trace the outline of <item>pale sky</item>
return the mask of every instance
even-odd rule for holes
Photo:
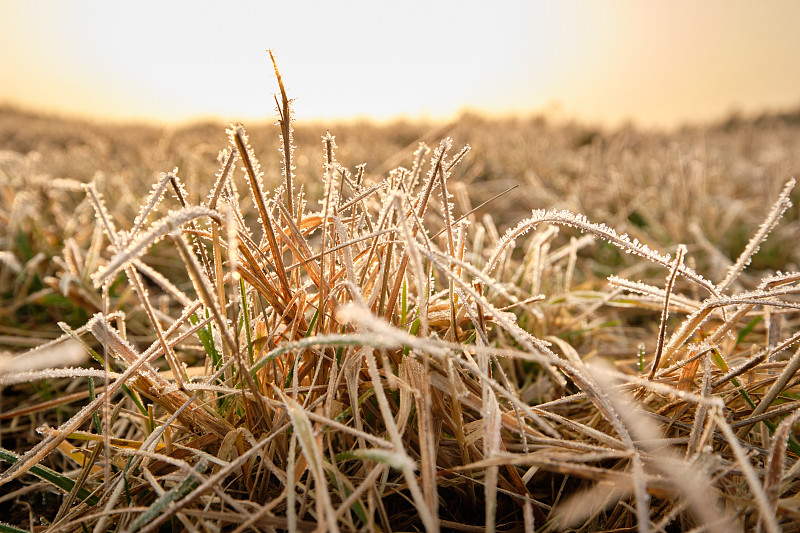
[[[210,116],[230,120],[273,119],[277,86],[266,49],[273,49],[295,106],[296,119],[368,117],[385,119],[393,116],[447,118],[467,109],[488,113],[521,114],[548,113],[612,125],[628,120],[644,125],[673,126],[688,121],[717,119],[734,110],[752,112],[800,108],[800,1],[712,0],[708,1],[614,0],[353,1],[200,1],[0,0],[0,102],[28,109],[107,119],[181,121]]]

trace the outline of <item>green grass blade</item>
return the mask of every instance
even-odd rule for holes
[[[211,331],[211,326],[210,323],[207,327],[198,329],[197,334],[207,354],[211,359],[214,369],[217,369],[221,363],[221,357],[215,346],[213,339],[213,335]],[[200,320],[196,313],[189,321],[193,324],[198,324]]]
[[[95,411],[92,415],[93,423],[95,427],[97,434],[102,434],[102,427],[98,412]],[[91,399],[94,400],[96,397],[93,378],[90,377],[88,381],[89,393]]]
[[[755,327],[762,319],[761,315],[754,317],[738,334],[736,341],[736,346],[738,346],[744,339]]]
[[[160,497],[143,513],[134,522],[131,526],[131,531],[137,531],[160,515],[174,502],[182,498],[196,488],[200,482],[194,475],[190,474],[177,486],[169,490]],[[205,470],[205,461],[201,461],[195,468],[196,472],[201,472]]]
[[[0,533],[31,533],[27,530],[23,530],[2,522],[0,522]]]
[[[75,481],[56,472],[47,467],[39,465],[33,465],[28,472],[48,482],[67,493],[70,492],[75,484]],[[81,500],[92,506],[96,505],[99,501],[98,497],[91,494],[88,489],[83,488],[78,491],[77,497]],[[0,459],[13,464],[17,462],[20,457],[15,453],[4,448],[0,448]]]

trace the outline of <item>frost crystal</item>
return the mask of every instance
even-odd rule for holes
[[[418,147],[414,154],[414,163],[411,172],[409,182],[407,185],[407,191],[413,191],[418,186],[420,177],[422,172],[422,168],[424,163],[424,159],[430,150],[425,143],[420,142]]]
[[[120,374],[113,372],[106,373],[104,370],[98,369],[74,368],[69,367],[67,368],[51,368],[33,371],[34,370],[12,373],[0,374],[0,386],[4,387],[11,385],[49,379],[68,378],[73,379],[85,377],[91,377],[104,378],[107,376],[112,379],[120,378]]]
[[[143,224],[149,214],[157,205],[161,201],[171,176],[165,173],[161,173],[158,181],[154,183],[148,196],[143,204],[137,216],[134,221],[132,229],[130,231],[130,237],[134,237]]]
[[[249,142],[249,138],[242,124],[236,124],[230,126],[228,130],[228,134],[232,142],[239,150],[243,165],[242,169],[250,178],[248,182],[251,188],[251,193],[254,199],[257,197],[263,199],[264,184],[263,183],[263,174],[260,163],[256,157],[253,149]]]
[[[216,209],[218,200],[223,191],[226,190],[229,185],[233,183],[230,179],[231,172],[233,168],[237,158],[236,152],[229,149],[226,149],[221,152],[219,157],[222,162],[222,165],[216,174],[215,183],[207,198],[207,204],[209,208]]]
[[[111,243],[116,246],[117,240],[117,234],[113,220],[106,207],[101,194],[97,191],[95,183],[92,182],[83,186],[91,203],[95,210],[96,216],[101,223]]]
[[[176,230],[179,231],[180,226],[192,220],[205,216],[213,218],[220,222],[218,213],[207,208],[197,206],[193,206],[176,211],[172,211],[165,217],[152,224],[149,230],[114,256],[104,268],[92,275],[95,287],[100,287],[102,283],[114,276],[131,261],[141,256],[148,248]]]
[[[796,183],[794,179],[790,179],[785,185],[783,190],[764,221],[753,236],[737,260],[735,264],[731,266],[724,280],[719,284],[719,292],[725,291],[749,264],[753,256],[778,222],[788,208],[792,206],[790,195]]]
[[[513,245],[514,240],[544,222],[573,227],[585,232],[590,233],[616,246],[627,253],[637,255],[654,263],[670,268],[672,260],[670,256],[661,254],[635,239],[632,241],[625,235],[620,236],[612,229],[603,224],[593,224],[583,215],[575,214],[565,210],[534,210],[531,217],[522,221],[514,228],[509,229],[498,244],[496,249],[484,269],[485,274],[489,274],[495,269],[504,250]],[[677,272],[687,279],[701,286],[713,295],[717,296],[719,292],[712,282],[704,278],[686,265],[680,265]]]

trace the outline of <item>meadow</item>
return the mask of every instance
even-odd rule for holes
[[[0,521],[4,531],[565,531],[800,531],[800,440],[793,431],[800,415],[800,316],[798,189],[792,178],[800,174],[800,112],[727,119],[665,132],[625,126],[609,129],[537,116],[507,119],[465,115],[448,124],[413,122],[291,123],[279,92],[278,123],[236,124],[199,123],[178,127],[102,124],[0,109]]]

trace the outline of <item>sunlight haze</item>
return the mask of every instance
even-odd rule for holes
[[[299,119],[422,117],[447,118],[465,110],[496,114],[547,114],[611,124],[629,120],[646,125],[673,126],[687,121],[717,119],[732,111],[753,112],[796,108],[800,103],[800,31],[800,2],[755,3],[742,1],[678,2],[584,1],[546,2],[500,1],[395,2],[178,2],[22,1],[0,0],[0,102],[29,110],[106,119],[180,121],[209,117],[231,120],[273,119],[276,81],[266,49],[273,49]]]

